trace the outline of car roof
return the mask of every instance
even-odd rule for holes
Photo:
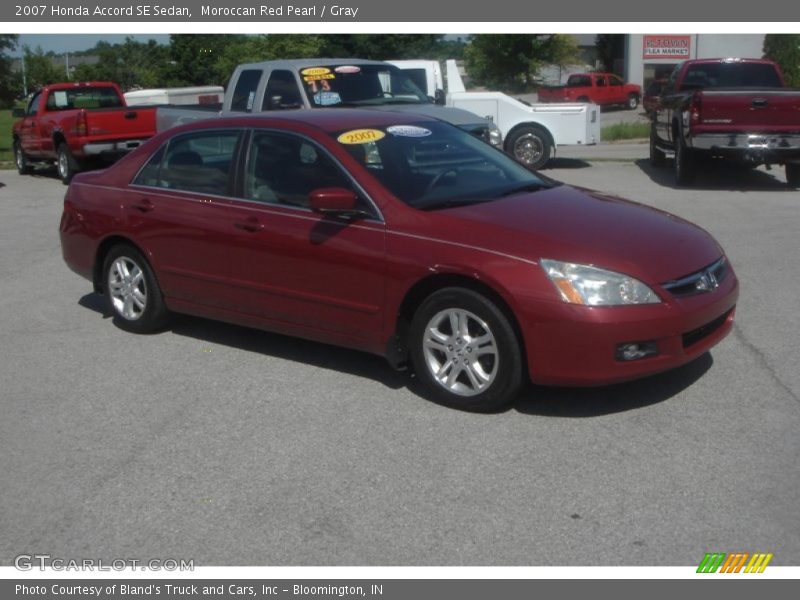
[[[439,121],[432,117],[404,112],[350,108],[315,108],[278,111],[241,115],[225,115],[221,118],[207,119],[191,123],[177,129],[184,131],[209,128],[232,127],[265,127],[289,122],[304,124],[319,130],[329,133],[350,129],[375,127]]]
[[[350,58],[305,58],[303,59],[288,59],[272,60],[243,64],[239,66],[239,70],[269,67],[273,69],[284,69],[293,70],[318,66],[369,65],[377,65],[388,66],[386,62],[370,60]]]

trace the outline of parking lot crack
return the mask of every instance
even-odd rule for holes
[[[774,381],[777,386],[798,403],[800,403],[800,398],[792,389],[788,384],[783,381],[776,371],[763,351],[748,339],[743,330],[735,323],[733,330],[735,338],[748,350],[755,356],[760,366],[764,368],[768,374],[770,378]]]

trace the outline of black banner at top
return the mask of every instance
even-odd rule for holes
[[[344,0],[331,2],[326,0],[173,0],[140,2],[136,0],[13,0],[0,6],[0,20],[7,25],[15,23],[90,22],[304,22],[374,23],[379,22],[501,23],[506,22],[593,22],[600,24],[640,22],[800,22],[800,3],[783,0],[759,0],[757,10],[752,3],[725,2],[718,0],[671,0],[666,3],[643,2],[639,0],[574,0],[570,2],[521,2],[517,0],[462,0],[458,2],[432,2],[424,0]]]

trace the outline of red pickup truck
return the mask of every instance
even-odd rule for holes
[[[688,60],[676,66],[661,93],[660,105],[651,116],[650,161],[655,166],[666,164],[666,153],[674,153],[674,172],[677,185],[687,185],[692,181],[698,159],[702,157],[721,158],[752,166],[763,164],[785,164],[787,182],[791,188],[800,187],[800,90],[787,89],[779,66],[770,60],[726,58]]]
[[[589,102],[603,106],[616,105],[623,105],[632,110],[637,108],[642,95],[642,90],[640,85],[626,83],[616,75],[608,73],[587,73],[570,75],[565,86],[543,87],[538,89],[538,101],[545,103],[580,102]]]
[[[87,167],[94,160],[114,160],[155,134],[155,108],[128,108],[119,87],[112,82],[54,83],[34,93],[26,108],[13,110],[13,116],[21,119],[13,124],[13,147],[18,170],[22,175],[30,172],[32,162],[55,160],[61,180],[68,184],[75,173]]]

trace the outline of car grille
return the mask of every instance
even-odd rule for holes
[[[705,268],[686,276],[663,283],[662,287],[671,293],[674,297],[686,297],[712,291],[724,280],[728,273],[729,267],[726,258],[722,257]]]
[[[712,334],[722,326],[727,320],[733,309],[730,309],[724,314],[710,322],[695,329],[685,333],[682,335],[683,347],[687,348],[699,342]]]

